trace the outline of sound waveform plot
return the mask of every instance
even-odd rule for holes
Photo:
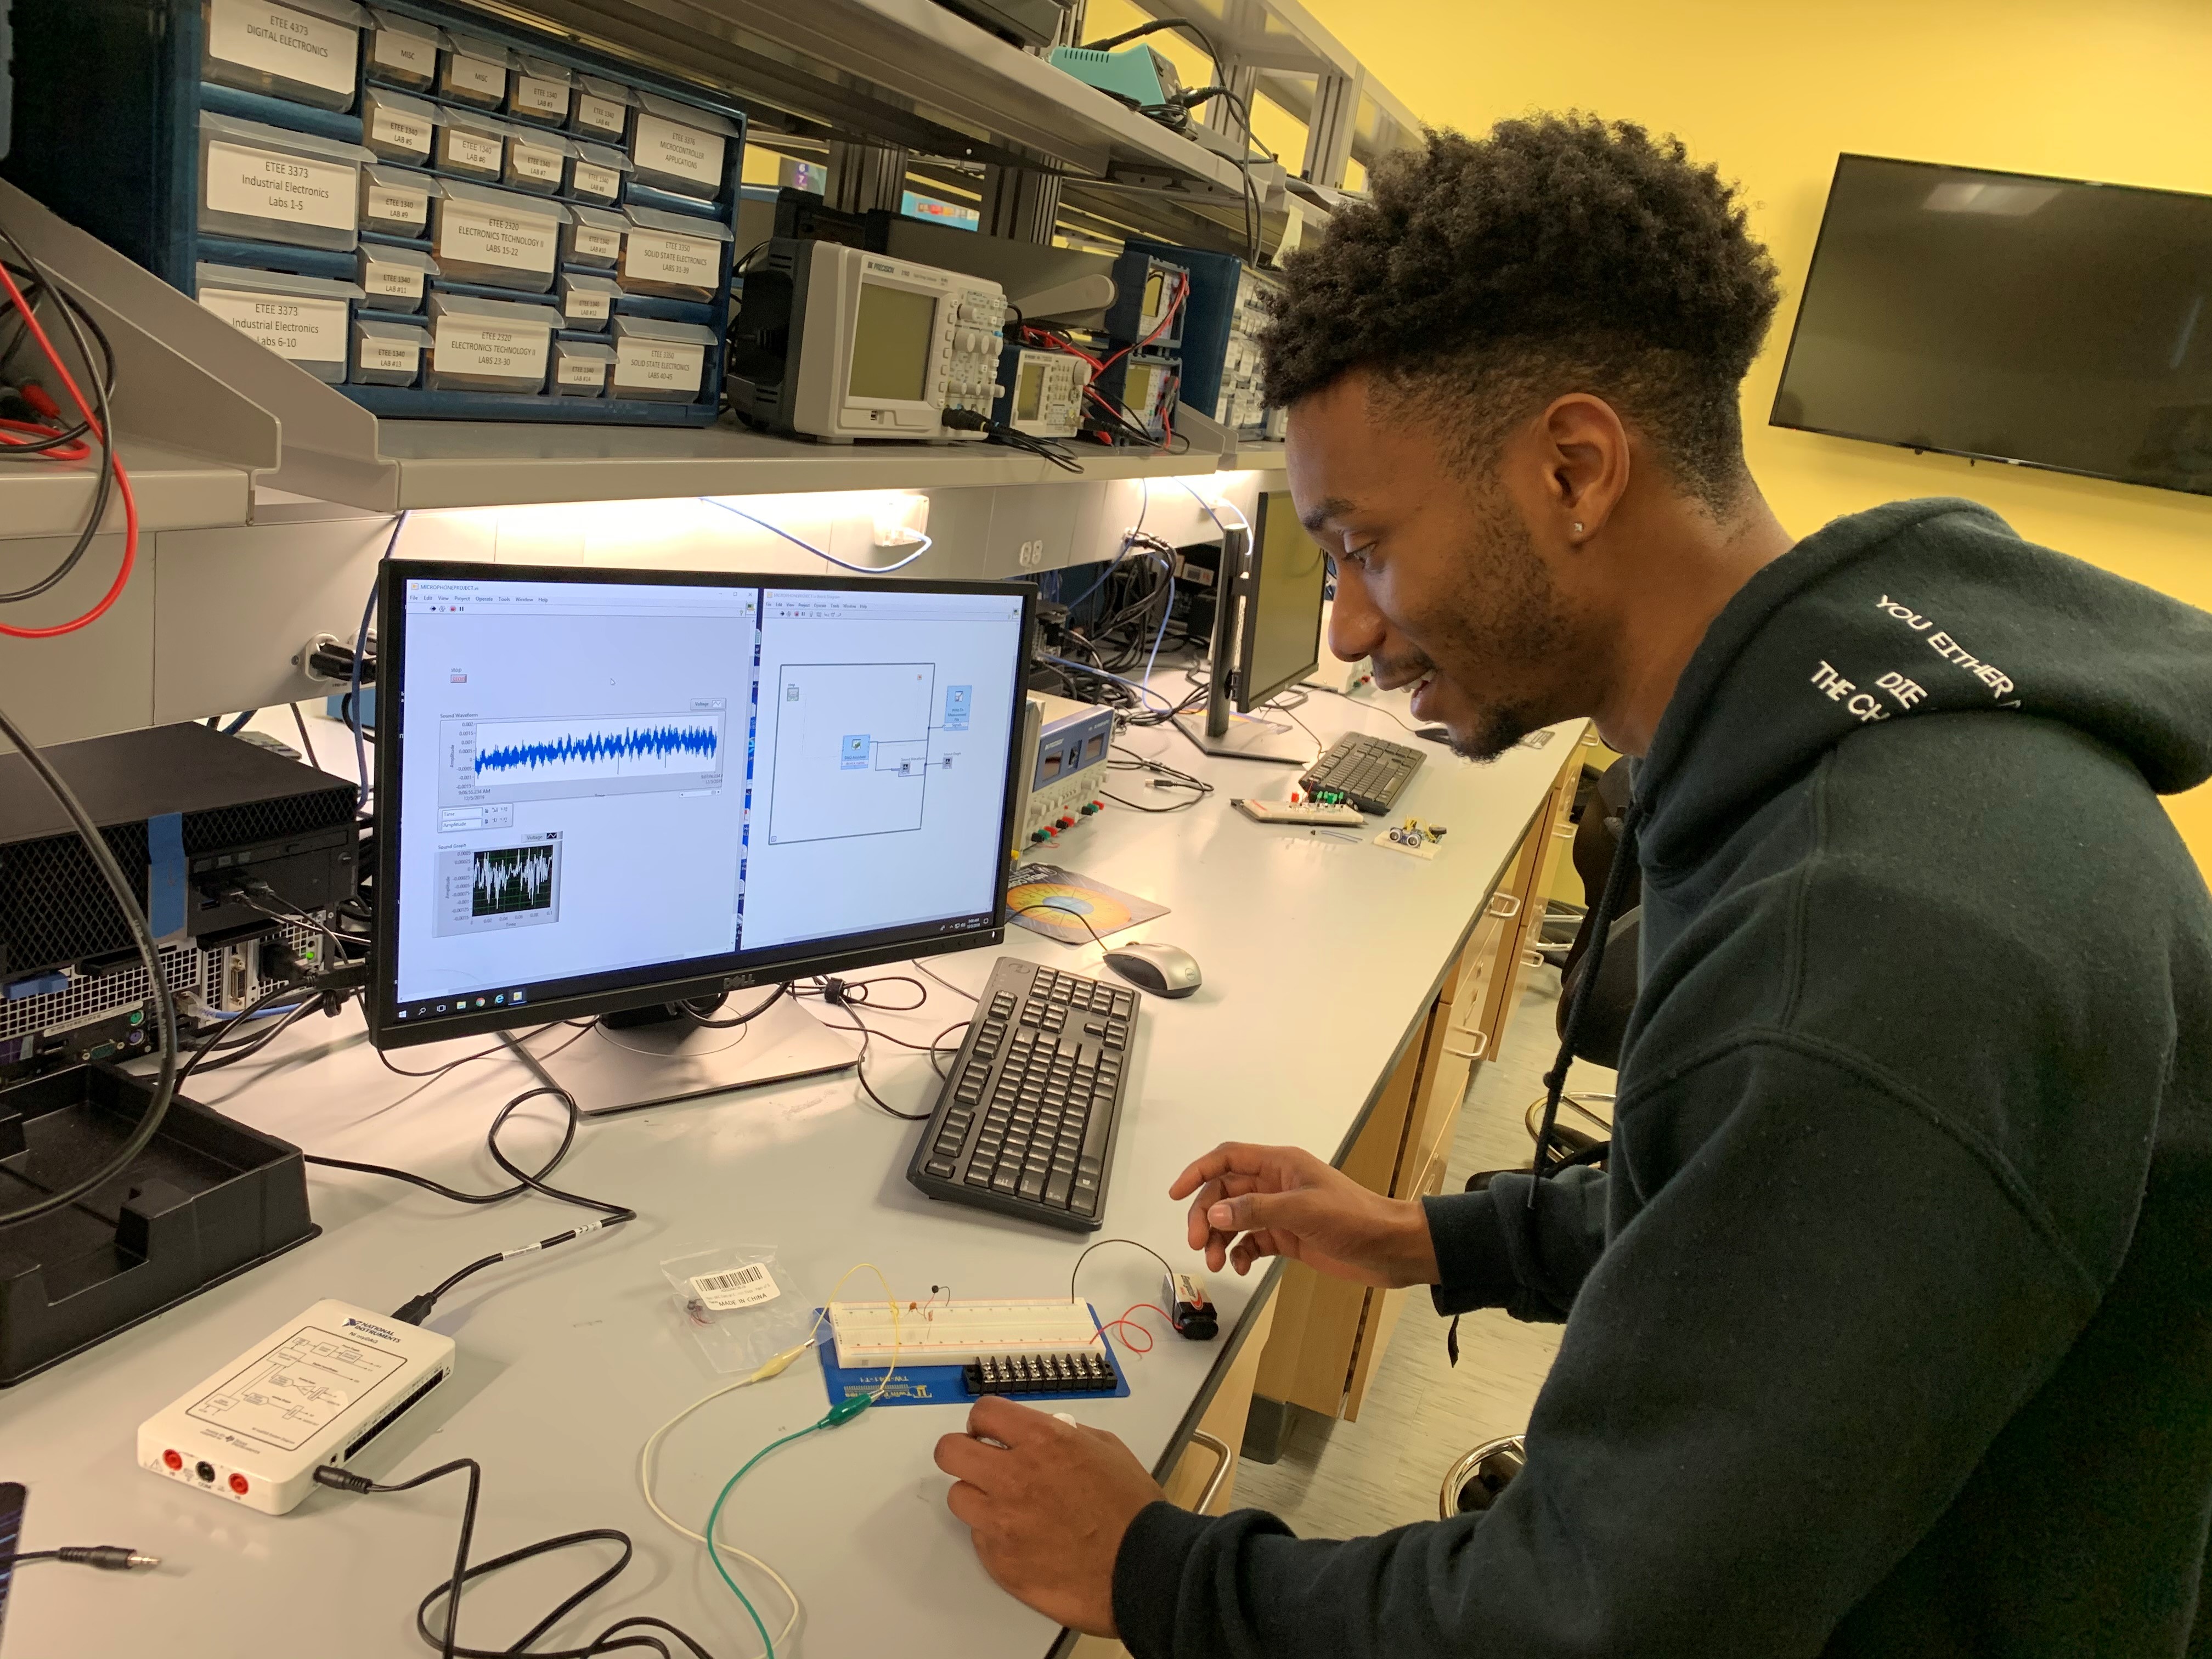
[[[586,794],[720,787],[722,781],[726,712],[719,708],[579,718],[459,719],[446,722],[446,788],[451,804],[471,804],[500,799],[543,799]]]

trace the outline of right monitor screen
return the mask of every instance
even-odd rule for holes
[[[1846,155],[1839,160],[1771,416],[1774,425],[2029,465],[2199,493],[2212,488],[2212,197]]]
[[[1242,678],[1239,707],[1249,710],[1304,677],[1316,666],[1325,574],[1323,552],[1299,520],[1291,495],[1285,490],[1261,494],[1255,521],[1254,578],[1245,605],[1241,653]]]

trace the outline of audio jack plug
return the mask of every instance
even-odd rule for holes
[[[14,1555],[8,1565],[17,1565],[45,1559],[52,1559],[115,1571],[152,1569],[161,1565],[161,1558],[117,1545],[64,1547],[49,1550],[22,1552]]]

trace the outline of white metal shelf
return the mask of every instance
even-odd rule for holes
[[[136,500],[142,532],[240,526],[249,520],[251,474],[241,466],[228,465],[125,434],[119,445],[120,456]],[[100,459],[96,453],[82,461],[66,463],[21,460],[0,463],[0,539],[73,535],[80,532],[91,509]],[[125,520],[119,495],[112,495],[102,528],[120,532]]]

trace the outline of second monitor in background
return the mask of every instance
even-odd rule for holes
[[[1304,678],[1317,666],[1326,570],[1324,553],[1303,526],[1287,490],[1260,495],[1249,532],[1233,529],[1224,538],[1205,710],[1176,714],[1176,727],[1206,753],[1291,765],[1310,760],[1312,744],[1292,723],[1258,713],[1267,702]]]

